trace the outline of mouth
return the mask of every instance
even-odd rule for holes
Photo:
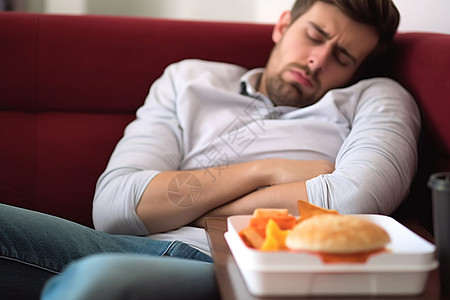
[[[310,76],[309,76],[301,69],[293,68],[288,71],[288,72],[294,81],[301,85],[309,88],[313,88],[314,87],[314,83]]]

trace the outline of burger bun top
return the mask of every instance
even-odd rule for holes
[[[390,242],[390,238],[386,231],[378,225],[366,219],[359,217],[350,215],[328,214],[321,214],[306,219],[297,224],[288,234],[286,238],[286,245],[288,249],[338,254],[347,254],[371,251],[384,248],[386,244]]]

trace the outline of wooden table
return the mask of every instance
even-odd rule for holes
[[[250,294],[247,288],[239,270],[225,240],[224,235],[227,229],[227,222],[226,218],[206,218],[206,230],[210,247],[215,264],[215,273],[222,299],[227,300],[252,300],[261,299],[265,300],[280,299],[279,297],[258,297]],[[441,295],[440,291],[439,274],[438,269],[430,272],[424,293],[413,297],[409,296],[377,297],[372,296],[362,297],[350,297],[355,300],[360,299],[393,299],[397,300],[414,299],[416,300],[421,299],[425,300],[440,299],[450,299]],[[431,234],[416,221],[411,220],[401,221],[401,223],[429,241],[433,240]],[[296,297],[299,299],[312,299],[316,300],[323,299],[329,299],[333,297]],[[284,297],[281,299],[297,299],[294,297]]]

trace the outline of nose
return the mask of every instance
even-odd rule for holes
[[[327,65],[330,58],[332,54],[332,48],[324,45],[321,46],[314,49],[311,53],[308,59],[308,66],[312,72],[313,73],[323,72]]]

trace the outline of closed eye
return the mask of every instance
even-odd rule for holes
[[[352,63],[356,63],[356,58],[355,58],[345,49],[341,47],[337,46],[335,49],[334,54],[336,58],[341,65],[346,66]]]
[[[328,36],[325,32],[324,32],[316,25],[312,23],[309,24],[312,25],[308,27],[306,33],[307,33],[307,37],[313,42],[318,43],[322,43],[327,40]]]

